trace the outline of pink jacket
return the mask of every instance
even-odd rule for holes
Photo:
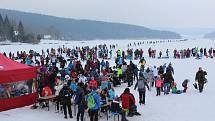
[[[156,79],[156,87],[162,87],[162,80],[158,79],[157,81]]]

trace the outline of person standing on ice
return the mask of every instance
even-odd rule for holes
[[[71,98],[73,94],[73,92],[69,87],[67,83],[68,82],[64,82],[64,85],[62,89],[60,90],[59,95],[62,101],[64,113],[65,117],[63,118],[67,119],[67,108],[68,110],[68,111],[70,118],[73,118],[72,114],[71,105]]]
[[[126,80],[128,83],[128,87],[131,87],[133,84],[133,74],[132,70],[131,65],[129,65],[127,66],[126,75]]]
[[[142,57],[139,62],[140,66],[140,70],[143,71],[144,71],[145,66],[146,62],[146,61],[144,57]]]
[[[137,87],[138,88],[139,96],[139,103],[141,104],[145,104],[145,99],[146,87],[147,87],[149,91],[149,87],[146,81],[147,81],[146,77],[145,79],[143,74],[141,71],[139,74],[139,78],[136,84],[135,83],[135,88],[134,89],[135,91]]]
[[[174,79],[170,70],[169,71],[168,69],[164,75],[164,82],[163,80],[164,86],[164,95],[165,95],[169,94],[170,90],[170,88],[173,81],[174,83]]]
[[[169,50],[167,48],[166,52],[166,56],[169,57]]]
[[[78,105],[78,111],[76,119],[77,117],[77,121],[79,121],[79,118],[81,118],[81,121],[84,121],[84,112],[86,108],[87,108],[86,103],[85,97],[84,90],[82,87],[83,83],[78,83],[77,86],[77,90],[75,100],[75,104]]]
[[[199,92],[201,93],[203,91],[205,80],[206,82],[205,74],[206,76],[206,71],[203,71],[201,66],[200,68],[199,66],[199,69],[197,73],[196,74],[195,79],[197,83],[198,81]]]
[[[155,80],[155,85],[157,93],[156,96],[160,96],[162,87],[162,82],[163,82],[161,78],[158,76]]]
[[[172,66],[171,62],[170,62],[166,69],[166,71],[170,71],[174,76],[174,68]]]
[[[138,112],[137,111],[137,107],[135,103],[135,98],[133,94],[131,92],[130,94],[130,89],[128,88],[126,88],[122,94],[121,93],[120,98],[122,102],[122,108],[125,109],[129,110],[128,116],[131,117],[135,115],[142,115]]]

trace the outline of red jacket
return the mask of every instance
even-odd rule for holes
[[[121,93],[120,99],[121,97],[122,104],[122,108],[125,109],[129,109],[131,105],[135,105],[135,101],[134,96],[130,93],[123,93],[122,95]]]
[[[51,96],[52,95],[52,91],[51,91],[50,87],[47,86],[43,88],[42,93],[42,97]]]
[[[97,81],[93,80],[90,80],[89,83],[89,87],[91,88],[96,87],[97,89],[98,86]]]

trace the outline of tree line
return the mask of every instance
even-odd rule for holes
[[[1,14],[0,12],[0,41],[3,41],[8,40],[12,42],[16,42],[29,43],[39,43],[41,38],[39,35],[36,35],[32,33],[29,33],[25,32],[25,31],[22,21],[20,21],[19,20],[18,25],[16,20],[11,19],[6,15],[4,19],[2,15]]]

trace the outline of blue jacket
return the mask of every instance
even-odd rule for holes
[[[100,62],[101,67],[106,67],[106,64],[103,59],[101,63]]]
[[[74,68],[74,67],[73,63],[70,62],[68,66],[69,69],[73,70]]]
[[[108,100],[110,101],[114,100],[115,96],[115,92],[112,90],[108,90]]]
[[[94,68],[90,73],[90,76],[93,77],[99,77],[99,75]]]
[[[121,65],[123,64],[123,61],[121,57],[120,57],[118,61],[118,64]]]
[[[101,99],[97,92],[95,91],[93,91],[86,96],[87,101],[90,95],[93,95],[95,103],[95,107],[90,110],[96,110],[101,108]]]
[[[77,91],[77,85],[76,84],[72,82],[70,85],[70,89],[75,92]]]
[[[138,72],[139,70],[135,64],[133,71],[135,75],[138,75]]]
[[[29,65],[30,65],[31,61],[29,58],[26,58],[26,64]]]
[[[101,84],[100,88],[103,90],[107,88],[108,88],[108,82],[106,80],[105,82],[101,82]]]

